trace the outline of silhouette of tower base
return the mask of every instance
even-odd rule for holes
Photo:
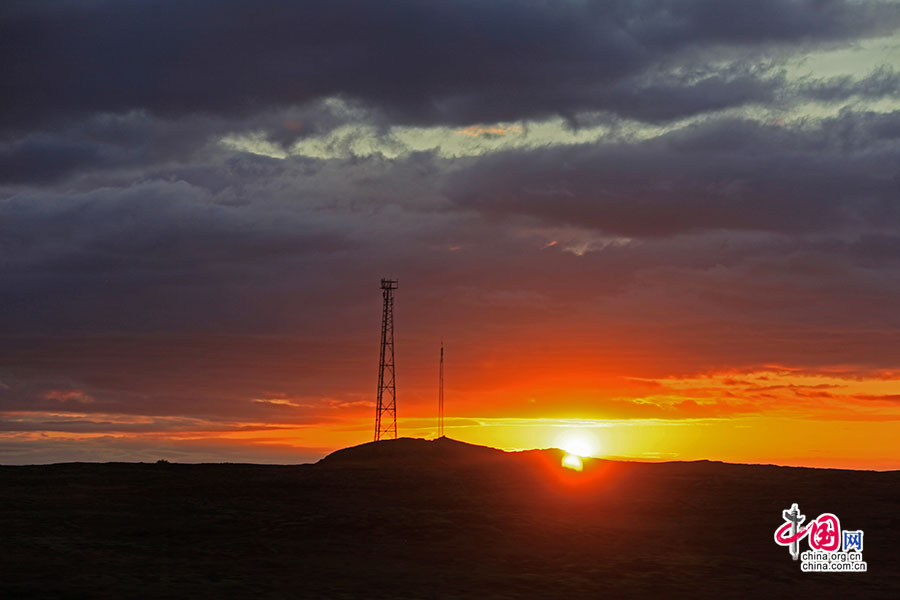
[[[397,280],[389,279],[381,279],[381,287],[383,294],[383,311],[379,368],[374,440],[397,439],[396,397],[394,355],[393,290],[397,289]]]

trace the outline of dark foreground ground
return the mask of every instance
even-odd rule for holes
[[[559,455],[551,451],[509,454],[448,441],[398,440],[341,451],[316,465],[286,466],[141,464],[68,464],[28,467],[0,467],[0,598],[636,598],[900,598],[900,474],[700,463],[639,464],[595,461],[582,474],[558,469]],[[782,513],[794,501],[811,520],[823,511],[836,513],[846,529],[863,529],[868,573],[806,574],[772,538]]]

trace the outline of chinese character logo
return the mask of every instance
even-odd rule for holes
[[[863,541],[863,530],[842,530],[838,517],[832,513],[823,513],[807,523],[805,515],[801,514],[797,503],[793,503],[791,507],[782,511],[783,523],[774,531],[774,541],[781,546],[787,546],[794,561],[800,559],[801,572],[867,572],[867,563],[862,559]],[[800,542],[805,538],[809,546],[808,550],[800,553]]]
[[[802,524],[806,517],[800,513],[797,503],[794,503],[791,508],[783,511],[784,524],[775,531],[775,540],[777,544],[784,546],[789,546],[789,551],[794,561],[799,559],[799,540],[803,538],[807,533],[807,529],[798,530],[799,526]]]
[[[824,513],[820,515],[805,527],[800,528],[806,517],[800,513],[798,506],[795,502],[791,508],[783,511],[783,518],[785,522],[775,531],[774,538],[776,543],[782,546],[789,546],[789,551],[793,559],[797,560],[799,556],[799,541],[806,537],[811,549],[833,552],[841,547],[841,532],[839,519],[836,515],[829,513]]]
[[[832,552],[837,550],[840,546],[840,524],[838,518],[834,515],[830,513],[824,513],[810,524],[808,541],[812,549]]]
[[[851,551],[862,552],[863,548],[863,530],[853,531],[845,531],[843,533],[843,551],[846,552]]]

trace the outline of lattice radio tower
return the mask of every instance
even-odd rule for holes
[[[444,349],[443,342],[441,339],[439,376],[438,419],[438,437],[444,437],[444,357]]]
[[[383,311],[376,411],[374,441],[389,438],[397,438],[396,401],[394,351],[393,290],[397,289],[397,280],[391,279],[381,279],[381,287],[383,294]]]

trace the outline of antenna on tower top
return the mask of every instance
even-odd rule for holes
[[[438,437],[444,437],[445,433],[444,432],[444,349],[443,340],[441,340],[439,377],[438,420]]]
[[[381,333],[380,359],[379,368],[374,441],[385,438],[397,438],[396,398],[394,356],[393,290],[397,289],[397,279],[381,279],[381,287],[383,294],[383,313]]]

